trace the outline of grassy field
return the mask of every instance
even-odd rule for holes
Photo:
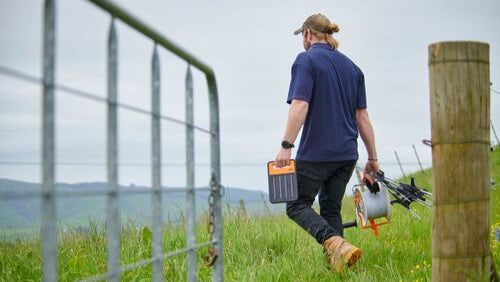
[[[324,258],[322,247],[283,214],[254,217],[239,214],[234,210],[226,216],[224,224],[224,249],[225,277],[227,281],[431,281],[431,211],[415,204],[415,210],[423,219],[417,220],[399,206],[393,208],[393,219],[390,224],[380,227],[378,238],[371,231],[351,228],[345,230],[345,235],[349,241],[363,249],[364,253],[363,259],[352,269],[347,269],[339,274],[333,273]],[[105,272],[106,266],[106,253],[104,227],[99,223],[92,223],[90,228],[83,234],[71,231],[60,235],[58,249],[59,275],[60,281],[69,281],[86,277]],[[39,281],[41,276],[41,265],[40,244],[39,240],[20,240],[12,242],[0,242],[0,281]],[[136,223],[131,222],[123,227],[121,264],[128,264],[151,256],[151,231],[147,228],[138,228]],[[500,227],[500,195],[500,184],[492,188],[492,228],[491,237],[492,252],[497,265],[500,265],[500,245],[494,240],[493,227]],[[165,252],[186,246],[183,226],[165,225],[164,230],[164,248]],[[186,263],[185,254],[165,261],[165,276],[167,281],[184,281],[186,276]],[[151,265],[123,273],[123,281],[151,281]],[[198,274],[200,281],[211,281],[211,270],[202,264],[205,248],[197,252],[199,257]],[[431,189],[431,170],[414,174],[418,187]],[[500,149],[492,154],[492,177],[496,183],[500,183]],[[352,199],[346,197],[343,210],[344,222],[355,219]],[[200,222],[198,229],[198,243],[208,240],[205,223]]]

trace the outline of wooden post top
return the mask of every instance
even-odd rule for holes
[[[448,144],[480,144],[489,148],[490,142],[490,119],[482,113],[490,111],[489,84],[489,44],[480,42],[464,41],[451,41],[447,42],[440,42],[429,45],[429,66],[430,84],[432,141],[433,145]]]
[[[434,43],[429,45],[429,58],[428,62],[429,66],[442,63],[457,62],[472,62],[489,64],[489,44],[481,42],[471,41],[445,41]]]

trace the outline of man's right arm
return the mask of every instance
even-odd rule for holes
[[[365,145],[368,155],[368,161],[365,167],[365,172],[372,171],[376,172],[380,170],[378,164],[376,148],[373,128],[369,118],[368,113],[366,109],[356,109],[356,120],[359,132],[362,139]]]

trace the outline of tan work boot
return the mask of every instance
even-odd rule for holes
[[[331,265],[337,272],[340,272],[345,264],[346,264],[350,267],[356,263],[360,259],[362,255],[362,250],[352,245],[347,242],[340,236],[332,236],[326,240],[323,244],[327,255]]]

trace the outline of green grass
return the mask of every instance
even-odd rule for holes
[[[322,247],[311,237],[283,214],[263,216],[243,216],[233,209],[225,218],[224,227],[224,260],[226,281],[431,281],[431,211],[415,204],[414,209],[423,218],[417,221],[401,206],[393,206],[393,219],[390,224],[379,227],[379,236],[375,237],[370,229],[349,228],[345,230],[345,235],[350,242],[362,248],[364,252],[363,258],[354,268],[345,270],[339,274],[333,273],[324,258]],[[106,245],[103,224],[93,222],[84,234],[72,231],[59,235],[58,247],[59,277],[61,281],[70,281],[106,272]],[[21,240],[0,243],[0,281],[38,281],[41,276],[40,240]],[[137,223],[129,222],[122,229],[121,250],[121,264],[128,264],[151,256],[151,231],[147,228],[139,228]],[[183,226],[166,224],[163,229],[164,240],[163,244],[165,252],[185,247],[185,235]],[[165,260],[165,276],[167,281],[184,281],[186,276],[186,261],[185,254]],[[493,227],[500,227],[500,205],[500,187],[498,183],[492,191],[492,253],[498,266],[500,262],[500,245],[493,239]],[[150,281],[152,268],[150,265],[123,273],[123,281]],[[198,250],[198,276],[200,281],[211,281],[211,269],[203,266],[203,259],[207,249]],[[492,154],[492,178],[500,184],[500,149]],[[431,190],[431,170],[415,174],[417,185]],[[344,221],[351,221],[355,216],[351,198],[345,198],[344,202],[343,215]],[[203,219],[198,226],[197,240],[202,243],[209,239]]]

